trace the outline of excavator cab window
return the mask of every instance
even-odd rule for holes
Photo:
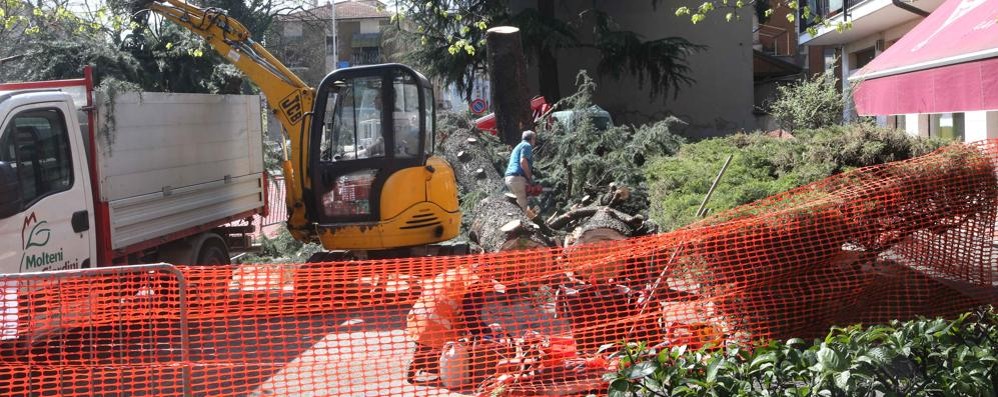
[[[325,110],[325,116],[323,120],[322,149],[321,160],[336,162],[385,156],[384,139],[380,131],[382,102],[381,95],[381,77],[376,77],[354,79],[347,82],[337,82],[337,87],[329,95]]]
[[[433,110],[432,90],[425,78],[406,66],[394,64],[387,64],[343,69],[333,72],[324,79],[317,90],[311,135],[313,152],[312,159],[312,175],[315,209],[311,213],[319,214],[320,222],[327,224],[379,220],[382,187],[389,176],[402,169],[424,165],[428,156],[432,152]]]

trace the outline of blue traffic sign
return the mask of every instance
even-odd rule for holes
[[[487,110],[487,104],[484,100],[479,98],[472,101],[470,105],[470,108],[473,113],[480,114]]]

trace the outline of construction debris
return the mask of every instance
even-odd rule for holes
[[[524,214],[506,188],[501,174],[498,169],[505,157],[505,153],[496,153],[507,149],[492,136],[473,129],[454,129],[441,141],[442,154],[453,166],[462,199],[469,202],[462,203],[467,224],[468,238],[487,252],[582,244],[590,242],[617,240],[654,233],[659,228],[640,214],[627,214],[615,208],[630,198],[631,188],[610,183],[601,194],[586,195],[578,200],[568,196],[560,201],[577,202],[570,210],[562,214],[554,214],[545,221],[534,214]],[[560,195],[566,192],[549,191],[545,194]]]

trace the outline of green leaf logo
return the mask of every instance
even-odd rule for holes
[[[46,245],[49,241],[51,233],[50,229],[46,227],[41,227],[48,222],[46,221],[40,221],[33,226],[26,239],[25,250],[33,246],[41,247]]]

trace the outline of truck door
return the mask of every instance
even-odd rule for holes
[[[5,207],[0,215],[0,273],[34,272],[89,267],[93,260],[91,256],[93,220],[86,159],[75,122],[75,116],[64,102],[36,103],[13,108],[0,123],[0,186],[0,195],[4,195]],[[11,197],[11,191],[20,192]]]

